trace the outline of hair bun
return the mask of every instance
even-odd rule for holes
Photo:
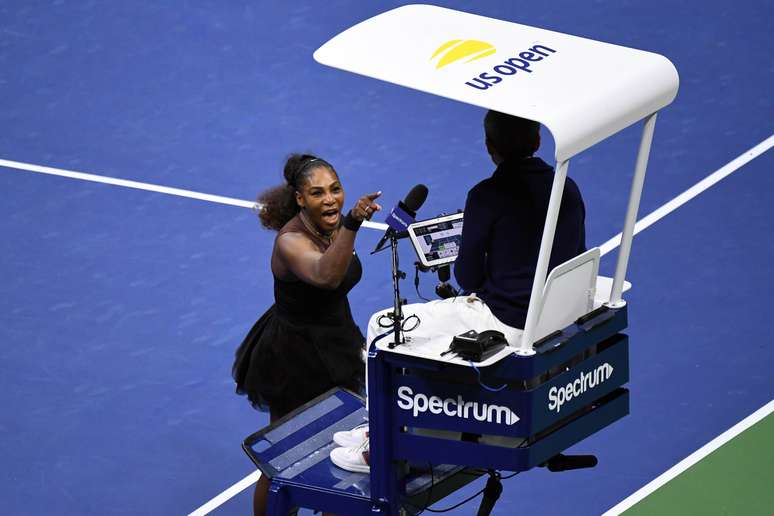
[[[315,156],[310,154],[300,154],[294,153],[289,156],[284,167],[283,174],[287,185],[297,189],[297,178],[298,174],[309,161],[319,159]]]

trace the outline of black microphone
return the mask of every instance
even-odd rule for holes
[[[428,194],[428,188],[422,184],[418,184],[412,188],[403,201],[393,208],[385,220],[389,227],[371,254],[373,254],[383,249],[386,242],[393,236],[403,237],[408,226],[415,221],[416,212],[424,203]]]

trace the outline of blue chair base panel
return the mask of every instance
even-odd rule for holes
[[[491,470],[519,472],[552,463],[566,449],[629,414],[629,392],[623,387],[629,380],[628,336],[619,332],[626,327],[626,307],[619,309],[604,308],[536,344],[534,356],[511,355],[487,367],[475,368],[370,348],[368,361],[370,402],[368,413],[361,397],[347,390],[333,389],[244,440],[243,448],[270,482],[269,515],[285,515],[295,507],[313,508],[344,515],[416,513]],[[347,430],[369,420],[371,475],[347,472],[333,465],[328,455],[336,446],[331,439],[335,431]]]

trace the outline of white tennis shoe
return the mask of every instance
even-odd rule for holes
[[[341,447],[358,447],[369,438],[369,426],[367,422],[353,428],[352,430],[346,431],[334,432],[333,441]]]
[[[370,473],[370,464],[369,466],[370,454],[369,441],[367,438],[360,446],[354,447],[341,447],[333,449],[330,454],[331,461],[340,468],[348,471],[362,473]]]

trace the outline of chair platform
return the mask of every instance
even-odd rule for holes
[[[328,456],[337,445],[332,440],[334,432],[348,430],[368,420],[363,397],[343,389],[333,389],[295,410],[274,423],[249,436],[241,446],[254,463],[272,482],[272,503],[282,506],[283,512],[298,506],[338,512],[342,514],[358,514],[370,511],[372,503],[370,474],[349,472],[334,465]],[[416,513],[423,507],[436,501],[480,476],[482,472],[451,465],[435,465],[422,464],[410,468],[406,480],[406,493],[405,506],[409,514]]]

